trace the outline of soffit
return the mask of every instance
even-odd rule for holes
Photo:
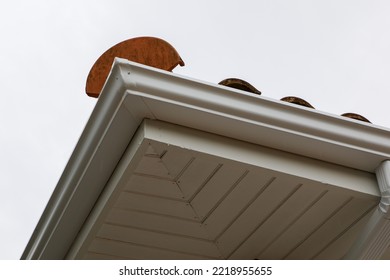
[[[330,165],[314,160],[289,154],[210,134],[157,121],[146,121],[139,130],[118,166],[69,253],[68,258],[105,259],[109,258],[142,259],[340,259],[349,249],[373,209],[378,206],[379,196],[375,191],[376,181],[372,174]],[[285,165],[277,164],[285,158]],[[252,158],[245,155],[252,154]]]
[[[383,254],[381,259],[386,260],[390,260],[390,247],[388,247],[384,254]]]

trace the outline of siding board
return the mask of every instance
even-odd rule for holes
[[[114,208],[109,214],[106,220],[107,223],[110,223],[130,227],[143,228],[147,230],[158,231],[168,233],[172,233],[178,235],[205,239],[209,239],[209,235],[204,227],[202,227],[201,223],[192,221],[159,215],[134,211],[130,211]]]
[[[211,212],[221,201],[235,186],[244,174],[246,170],[243,168],[233,168],[227,165],[222,165],[220,169],[215,173],[205,185],[202,189],[194,198],[191,202],[191,204],[197,213],[200,219],[204,220]]]
[[[218,162],[212,161],[205,161],[198,158],[195,158],[188,167],[178,179],[177,182],[182,192],[185,199],[188,200],[195,196],[196,193],[200,191],[204,184],[206,184],[210,176],[212,176],[217,170],[219,166]]]
[[[97,238],[95,238],[91,244],[89,253],[101,253],[118,256],[118,259],[122,258],[127,259],[152,260],[174,260],[181,259],[186,260],[207,259],[211,259],[210,257],[183,253],[151,247],[134,244],[112,240]]]
[[[251,234],[255,230],[272,215],[297,188],[297,183],[287,177],[278,177],[260,194],[246,210],[246,211],[239,216],[236,220],[217,240],[217,244],[224,256],[229,257]]]
[[[134,192],[147,195],[159,196],[174,199],[181,200],[185,200],[180,189],[177,184],[173,181],[160,178],[141,175],[133,175],[130,179],[126,184],[124,190],[127,191]]]
[[[306,212],[292,225],[286,230],[283,233],[276,241],[263,252],[262,252],[256,257],[259,259],[282,259],[301,244],[327,220],[331,218],[338,210],[350,200],[350,196],[345,195],[341,195],[338,193],[329,191],[323,196]],[[319,187],[315,185],[312,187]]]
[[[132,193],[122,192],[119,197],[114,207],[122,209],[131,210],[136,210],[175,217],[193,220],[198,220],[196,214],[188,203],[180,201],[167,199],[151,196]]]
[[[174,235],[167,233],[156,232],[127,227],[122,227],[114,225],[104,224],[98,233],[97,236],[101,238],[119,241],[126,243],[138,244],[140,245],[163,249],[184,253],[206,256],[212,258],[219,258],[220,256],[219,251],[213,242],[199,239]]]
[[[304,242],[286,257],[286,259],[312,259],[321,251],[325,249],[334,239],[346,230],[362,215],[372,207],[374,201],[354,198],[329,219]]]
[[[248,174],[226,198],[213,212],[205,221],[204,224],[212,239],[216,239],[224,231],[247,209],[253,200],[253,198],[258,196],[270,184],[274,177],[264,171],[258,170],[260,171],[250,171]]]
[[[264,251],[269,246],[285,231],[291,227],[308,209],[324,195],[324,187],[316,186],[301,185],[297,191],[292,193],[290,197],[263,223],[250,236],[231,256],[232,259],[246,259],[244,258],[254,259],[259,253]]]

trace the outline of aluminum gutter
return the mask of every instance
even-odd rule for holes
[[[274,100],[218,85],[198,81],[165,71],[135,63],[122,59],[116,59],[112,69],[93,112],[46,208],[23,254],[21,259],[63,259],[114,170],[137,129],[144,119],[155,119],[180,125],[308,157],[373,173],[380,163],[390,158],[390,130],[361,122],[329,114],[288,103]]]
[[[383,161],[390,158],[390,130],[366,123],[339,116],[329,114],[316,110],[252,94],[231,88],[199,81],[118,59],[116,63],[121,69],[122,77],[128,91],[125,103],[129,110],[139,118],[151,118],[173,123],[208,132],[309,157],[336,164],[374,173],[379,164]]]

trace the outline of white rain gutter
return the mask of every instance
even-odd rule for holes
[[[219,85],[202,82],[118,59],[117,64],[121,68],[122,78],[129,92],[125,102],[129,110],[141,118],[145,117],[173,123],[281,150],[373,173],[380,162],[390,158],[390,130],[359,121],[325,113],[312,109],[297,105],[275,100]]]
[[[23,254],[21,259],[63,259],[106,184],[137,129],[144,119],[156,119],[292,153],[340,165],[373,173],[380,163],[390,159],[390,130],[358,121],[279,101],[214,84],[198,81],[165,71],[135,63],[122,59],[116,59],[96,106],[46,208]]]

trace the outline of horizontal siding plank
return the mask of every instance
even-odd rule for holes
[[[97,235],[98,237],[107,239],[120,241],[128,243],[136,244],[175,251],[185,253],[206,256],[214,258],[219,258],[220,254],[218,249],[213,242],[193,238],[174,235],[166,233],[156,232],[126,227],[122,227],[114,225],[104,224],[99,231]]]
[[[167,151],[162,158],[162,161],[172,177],[177,178],[185,169],[193,159],[192,155],[191,154],[188,150],[180,148],[173,146],[169,146]]]
[[[95,238],[92,242],[88,253],[106,254],[114,256],[118,256],[118,259],[128,259],[151,260],[176,260],[181,259],[186,260],[209,259],[209,257],[196,255],[187,254],[178,252],[145,246],[117,241],[97,238]]]
[[[325,260],[338,259],[342,259],[349,250],[356,240],[359,235],[366,225],[370,217],[371,217],[372,211],[370,211],[355,224],[347,231],[343,235],[336,239],[328,246],[322,251],[314,257],[314,259]],[[373,205],[375,211],[377,208],[377,204]]]
[[[349,196],[335,192],[329,191],[322,197],[290,227],[286,230],[283,233],[276,241],[263,252],[257,256],[257,259],[282,259],[306,239],[319,227],[339,209],[350,200]],[[313,187],[318,187],[314,185]]]
[[[106,223],[111,223],[119,225],[131,227],[142,228],[149,230],[158,231],[198,238],[209,239],[209,236],[204,227],[202,227],[201,223],[180,219],[153,214],[134,211],[129,211],[115,208],[111,210],[106,219]]]
[[[139,162],[137,167],[135,171],[135,173],[143,175],[147,175],[157,177],[173,180],[174,176],[171,174],[169,172],[162,162],[161,158],[153,156],[143,156]]]
[[[215,173],[205,185],[202,189],[194,198],[191,202],[191,204],[198,215],[200,219],[205,219],[209,214],[218,204],[229,191],[233,188],[240,178],[245,172],[244,168],[231,167],[231,166],[225,164]]]
[[[213,161],[208,161],[202,160],[196,157],[191,163],[184,171],[178,179],[177,182],[184,196],[185,200],[191,199],[197,191],[199,191],[202,186],[206,183],[209,177],[213,175],[218,166],[219,166],[217,162]]]
[[[205,221],[204,225],[208,232],[211,238],[216,239],[240,214],[243,211],[249,206],[251,202],[258,194],[258,193],[263,191],[273,178],[270,174],[259,169],[250,172],[244,177],[234,189],[211,214]]]
[[[175,199],[183,200],[184,198],[180,189],[174,181],[153,177],[137,175],[133,175],[130,179],[126,184],[124,190],[144,194],[158,196]]]
[[[327,221],[298,247],[285,258],[288,259],[311,259],[328,246],[330,242],[350,226],[364,213],[373,206],[373,200],[370,200],[358,198],[354,198]]]
[[[324,195],[324,188],[319,186],[305,185],[301,185],[298,190],[291,195],[265,222],[261,224],[237,250],[231,255],[230,259],[242,259],[246,258],[253,259],[261,252],[267,248],[273,242],[298,219],[319,199]]]
[[[390,245],[381,257],[381,260],[390,260]]]
[[[137,210],[152,213],[193,220],[198,220],[196,214],[188,203],[180,201],[165,199],[162,198],[144,195],[122,192],[119,196],[114,206],[114,207],[122,209],[131,210]]]
[[[225,257],[229,257],[232,252],[242,243],[244,242],[246,238],[270,216],[280,205],[286,199],[290,196],[292,192],[296,190],[298,183],[291,179],[279,176],[262,192],[236,220],[225,231],[217,240],[217,245]]]

